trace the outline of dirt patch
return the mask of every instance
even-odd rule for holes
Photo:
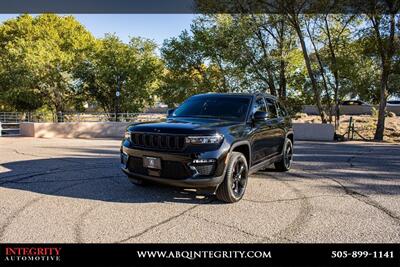
[[[340,118],[340,125],[339,130],[336,132],[340,134],[347,134],[350,118],[352,116],[355,123],[355,130],[363,137],[367,139],[372,140],[376,129],[377,118],[369,115],[362,115],[356,116],[342,115]],[[394,117],[386,117],[385,124],[385,132],[384,141],[391,142],[400,142],[400,117]],[[301,123],[321,123],[320,117],[315,115],[309,115],[302,113],[298,113],[292,122]],[[363,140],[355,134],[354,137],[357,140]]]

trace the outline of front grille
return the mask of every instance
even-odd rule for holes
[[[148,133],[132,133],[131,138],[133,145],[135,146],[152,149],[161,150],[179,151],[184,149],[185,143],[185,136],[179,135],[158,134]]]
[[[161,169],[160,178],[175,179],[184,179],[190,177],[192,174],[189,168],[185,164],[181,162],[173,161],[162,160],[161,165]],[[140,174],[145,175],[149,175],[147,168],[143,167],[143,159],[139,157],[129,157],[128,166],[128,170],[132,173]]]

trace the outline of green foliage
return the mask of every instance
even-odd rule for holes
[[[204,31],[194,36],[189,35],[188,31],[184,31],[179,37],[166,40],[161,51],[166,69],[164,73],[163,82],[157,92],[166,103],[170,105],[174,105],[180,103],[190,95],[207,92],[226,92],[228,89],[226,83],[226,79],[223,67],[216,62],[210,60],[212,55],[208,54],[211,52],[212,46],[208,41],[208,33]]]
[[[147,104],[151,103],[154,100],[152,96],[155,89],[158,88],[159,78],[162,73],[162,64],[155,52],[156,45],[151,41],[138,38],[132,38],[129,44],[125,44],[114,35],[106,35],[105,38],[98,40],[87,60],[77,68],[75,76],[79,81],[78,87],[80,92],[95,100],[102,108],[105,112],[115,112],[116,102],[116,94],[117,88],[120,92],[119,112],[138,112]]]
[[[43,106],[43,100],[38,92],[33,90],[19,89],[15,89],[13,90],[9,90],[5,92],[2,98],[11,106],[16,110],[31,111],[33,111]]]
[[[298,43],[298,37],[294,32],[294,25],[288,16],[268,14],[247,15],[233,14],[199,16],[193,23],[190,32],[185,31],[178,37],[166,41],[162,49],[162,54],[166,68],[163,85],[157,93],[168,103],[178,103],[192,94],[211,91],[263,91],[294,99],[301,104],[315,104],[315,95],[303,54]],[[316,51],[311,49],[309,56],[313,73],[320,93],[322,104],[333,104],[336,92],[338,101],[350,98],[359,98],[375,104],[379,103],[380,72],[381,68],[376,46],[369,23],[365,16],[348,14],[312,14],[298,16],[298,24],[309,47],[312,40],[316,46]],[[389,95],[399,95],[400,85],[399,61],[400,49],[396,45],[393,70],[389,78]],[[311,30],[309,37],[306,33],[307,24]],[[217,71],[213,76],[211,70]]]
[[[295,97],[291,96],[283,100],[280,101],[283,103],[287,110],[290,116],[293,117],[298,113],[302,112],[304,103],[304,100],[299,97]]]
[[[199,16],[192,24],[190,33],[185,31],[178,37],[165,41],[162,50],[162,55],[166,68],[166,72],[164,82],[158,93],[164,101],[171,104],[178,103],[190,95],[203,92],[252,92],[256,91],[269,92],[273,94],[278,94],[284,98],[287,94],[286,87],[288,60],[290,53],[296,50],[293,32],[288,26],[280,15],[269,16],[265,15],[249,16],[219,14],[221,15]]]
[[[94,38],[84,27],[71,16],[63,17],[51,14],[45,14],[34,17],[23,15],[5,22],[0,27],[0,77],[1,91],[17,110],[27,110],[36,108],[38,104],[44,103],[58,111],[64,111],[68,109],[70,101],[76,97],[73,88],[74,81],[72,77],[73,69],[78,66],[85,58],[87,52],[94,43]],[[32,96],[27,99],[15,101],[17,95]]]
[[[371,110],[371,116],[375,118],[379,117],[378,116],[378,110],[374,107],[372,107]]]
[[[85,104],[93,104],[103,111],[114,113],[117,105],[115,93],[117,89],[122,93],[118,103],[120,112],[138,112],[158,98],[170,105],[176,105],[193,94],[209,92],[252,92],[259,91],[274,94],[284,101],[292,114],[300,111],[302,105],[320,102],[324,105],[333,105],[335,93],[338,99],[357,98],[376,104],[382,101],[381,79],[383,71],[381,49],[385,54],[387,84],[385,93],[389,96],[400,96],[400,62],[399,15],[395,14],[396,31],[391,42],[389,16],[375,15],[375,22],[380,22],[375,29],[368,15],[334,14],[297,14],[295,24],[293,14],[284,13],[278,14],[218,14],[198,16],[193,22],[189,31],[183,31],[179,36],[166,40],[160,50],[161,58],[156,53],[156,45],[151,41],[133,37],[127,45],[112,34],[98,40],[71,16],[62,16],[47,14],[35,16],[23,15],[0,24],[0,109],[25,111],[45,110],[48,115],[60,111],[85,111]],[[302,49],[299,36],[304,37],[308,49]],[[322,101],[316,101],[315,96],[320,92]],[[393,43],[393,53],[389,53],[389,43]],[[376,35],[377,31],[381,35],[380,42]],[[308,50],[306,57],[303,50]]]

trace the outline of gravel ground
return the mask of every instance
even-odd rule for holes
[[[280,173],[270,169],[251,176],[244,199],[237,204],[224,204],[211,197],[199,196],[192,191],[162,186],[139,187],[131,185],[119,169],[119,140],[57,139],[40,139],[17,137],[1,137],[0,142],[0,242],[152,242],[311,242],[400,242],[400,145],[356,142],[339,143],[329,142],[295,142],[295,162],[291,171],[287,173]]]
[[[337,133],[348,136],[347,135],[349,125],[350,117],[353,117],[354,126],[355,130],[362,136],[355,134],[353,140],[373,140],[376,128],[377,120],[377,116],[363,115],[352,115],[354,116],[346,115],[340,115],[340,126]],[[385,122],[384,141],[392,143],[400,143],[400,117],[393,115],[393,117],[386,117]],[[301,123],[321,123],[321,120],[319,116],[312,115],[308,115],[304,113],[298,113],[292,122]]]

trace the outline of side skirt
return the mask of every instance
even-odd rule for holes
[[[249,169],[249,174],[252,174],[258,171],[259,170],[264,168],[268,166],[273,163],[281,160],[283,155],[281,154],[274,156],[253,166]]]

